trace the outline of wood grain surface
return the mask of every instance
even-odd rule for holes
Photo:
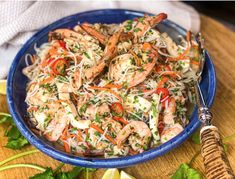
[[[235,33],[231,31],[218,22],[206,16],[201,16],[201,30],[206,42],[206,47],[213,61],[216,68],[217,78],[217,91],[216,98],[213,105],[212,110],[214,117],[213,123],[219,128],[222,136],[228,136],[235,133],[235,58]],[[169,178],[174,173],[181,163],[189,162],[193,155],[200,150],[200,146],[195,144],[189,139],[182,144],[182,145],[163,156],[144,163],[123,169],[124,170],[138,179],[142,179]],[[36,163],[40,165],[55,168],[60,163],[43,154],[42,152],[34,154],[16,160],[11,163]],[[12,169],[0,172],[0,179],[15,179],[17,178],[24,179],[37,173],[37,170],[25,168],[21,168],[17,169]],[[0,130],[0,161],[8,157],[23,151],[15,151],[3,147],[6,143],[6,138],[3,137],[3,128],[1,125]],[[227,152],[229,160],[233,169],[235,169],[235,139],[228,142],[228,150]],[[193,164],[193,167],[197,169],[203,173],[204,169],[201,156],[199,156]],[[100,169],[90,175],[90,178],[99,179],[101,178],[105,170],[104,169]],[[5,96],[0,96],[0,111],[7,111],[6,105]],[[29,150],[34,147],[30,146],[23,150]],[[66,165],[65,170],[67,170],[72,166]]]

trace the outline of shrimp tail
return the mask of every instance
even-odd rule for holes
[[[149,21],[151,27],[153,27],[158,24],[162,21],[167,18],[167,14],[163,13],[161,13],[159,14],[150,18],[152,19]]]

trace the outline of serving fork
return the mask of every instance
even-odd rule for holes
[[[201,79],[201,75],[203,70],[206,58],[205,59],[205,54],[204,41],[200,33],[198,35],[199,49],[202,56],[199,65],[199,69],[197,73],[196,72],[197,77],[194,81],[194,86],[196,94],[196,102],[198,109],[198,115],[199,119],[202,123],[202,127],[200,131],[201,149],[201,155],[202,155],[205,168],[206,177],[209,179],[230,179],[235,178],[235,176],[233,172],[230,164],[225,152],[219,131],[217,127],[212,124],[213,116],[208,107],[199,84]]]

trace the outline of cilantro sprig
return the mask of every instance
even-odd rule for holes
[[[180,166],[175,173],[170,179],[202,179],[202,177],[200,173],[196,170],[190,167],[188,164],[184,163],[180,165]]]
[[[88,174],[86,175],[88,179],[89,173],[90,172],[92,172],[96,170],[97,169],[91,169],[78,166],[72,168],[74,169],[71,170],[66,172],[62,172],[61,169],[63,167],[64,163],[62,163],[57,167],[58,168],[54,170],[51,168],[45,168],[47,169],[43,172],[35,175],[29,178],[32,179],[64,179],[73,179],[77,177],[83,172],[85,171]]]
[[[5,137],[8,137],[8,139],[7,143],[5,147],[13,149],[20,149],[25,146],[29,144],[29,143],[20,132],[17,128],[10,114],[0,112],[0,124],[6,124],[7,126],[7,128],[4,134]]]

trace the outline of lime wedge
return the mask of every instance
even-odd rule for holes
[[[7,84],[6,86],[7,81],[5,80],[0,80],[0,94],[6,95],[6,88]]]
[[[106,171],[103,176],[102,179],[120,179],[120,177],[118,169],[114,168],[115,169],[110,169],[106,170]]]
[[[120,175],[120,179],[136,179],[136,178],[130,175],[123,171],[121,171]]]

